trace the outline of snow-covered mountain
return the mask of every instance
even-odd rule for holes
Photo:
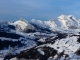
[[[78,21],[74,16],[70,15],[66,16],[67,15],[62,15],[58,17],[59,21],[62,23],[62,27],[66,28],[66,29],[70,28],[68,29],[74,29],[78,28]]]
[[[62,15],[60,16],[59,16],[57,20],[61,23],[60,27],[58,24],[56,24],[54,20],[44,21],[33,19],[31,21],[27,21],[27,20],[21,18],[20,20],[13,22],[0,22],[0,60],[27,60],[31,59],[36,60],[77,60],[75,59],[79,60],[80,58],[80,20],[75,18],[73,15]]]

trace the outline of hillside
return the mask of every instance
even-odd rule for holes
[[[77,60],[75,59],[80,60],[80,21],[77,19],[72,15],[63,15],[59,16],[57,20],[59,23],[58,25],[54,20],[44,21],[32,19],[33,20],[28,21],[24,19],[21,19],[17,21],[13,22],[0,22],[0,60],[28,60],[30,59],[35,60]]]

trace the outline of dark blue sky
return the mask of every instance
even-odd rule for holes
[[[15,21],[19,19],[19,18],[23,18],[27,20],[30,20],[34,18],[40,20],[44,20],[55,19],[59,16],[63,14],[68,15],[73,15],[77,18],[80,18],[80,12],[79,14],[80,10],[80,0],[0,0],[0,21]]]

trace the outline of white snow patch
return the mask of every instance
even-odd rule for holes
[[[46,54],[43,52],[45,51],[43,51],[40,49],[36,50],[42,55]]]

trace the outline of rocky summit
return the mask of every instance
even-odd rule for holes
[[[80,23],[79,19],[77,19],[72,15],[63,15],[59,16],[56,20],[57,21],[59,22],[55,22],[55,20],[52,20],[52,19],[48,21],[44,21],[33,19],[29,21],[21,18],[20,20],[13,22],[8,22],[6,21],[0,22],[0,60],[80,60]]]

